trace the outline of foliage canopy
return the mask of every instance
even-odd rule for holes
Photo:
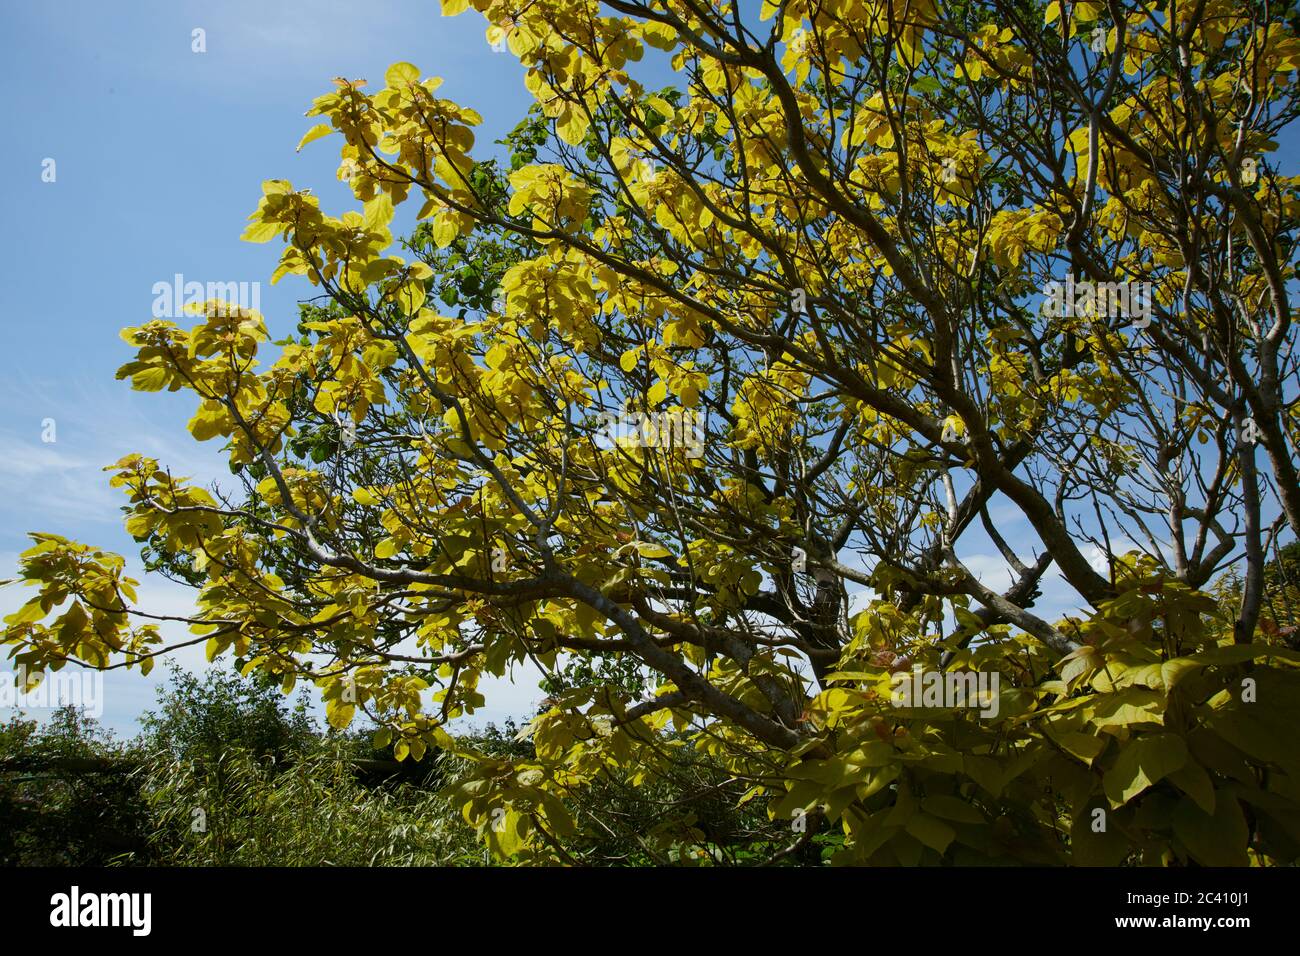
[[[581,796],[617,770],[648,782],[691,747],[723,768],[798,844],[824,825],[844,834],[834,862],[1268,864],[1300,858],[1300,659],[1267,585],[1269,556],[1300,528],[1299,420],[1292,312],[1300,184],[1274,152],[1297,112],[1298,14],[1264,2],[1129,3],[764,0],[760,12],[722,0],[442,0],[446,16],[475,8],[520,64],[537,107],[506,143],[510,162],[476,157],[477,113],[437,95],[441,81],[397,62],[377,90],[344,78],[314,102],[304,144],[332,136],[358,208],[332,216],[308,190],[270,179],[243,237],[283,247],[274,277],[303,276],[329,300],[306,310],[298,335],[272,344],[261,316],[213,301],[190,330],[156,319],[122,333],[137,355],[119,371],[137,390],[194,392],[193,438],[224,441],[237,487],[205,490],[138,454],[112,466],[132,536],[198,591],[193,631],[249,674],[315,683],[337,728],[364,711],[399,757],[458,747],[443,725],[483,704],[479,680],[529,659],[556,678],[525,758],[476,753],[453,794],[497,854],[525,862],[568,861],[601,813]],[[15,659],[36,674],[70,660],[147,669],[164,645],[116,555],[43,533],[21,563],[38,596],[6,621]],[[892,675],[913,669],[998,674],[996,717],[959,707],[897,707]],[[398,256],[390,227],[396,206],[413,199],[423,226]],[[1078,610],[1051,621],[1034,607],[1058,574]],[[992,542],[1007,581],[971,565],[976,541]]]

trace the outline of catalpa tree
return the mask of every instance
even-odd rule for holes
[[[272,344],[261,315],[210,302],[190,330],[156,319],[123,333],[137,355],[120,370],[136,389],[194,392],[193,438],[222,441],[237,481],[206,490],[135,454],[110,469],[152,563],[196,587],[195,634],[248,673],[315,682],[337,727],[364,713],[401,758],[457,747],[445,724],[485,703],[479,681],[526,661],[561,679],[530,727],[527,759],[478,756],[451,792],[499,855],[525,862],[574,861],[583,830],[605,825],[583,794],[612,775],[642,784],[687,750],[709,761],[774,820],[774,859],[821,833],[834,863],[1270,864],[1300,856],[1300,662],[1287,590],[1268,586],[1273,552],[1300,529],[1294,288],[1300,176],[1278,149],[1297,113],[1298,15],[1278,4],[1232,0],[1168,3],[885,0],[654,0],[442,0],[444,16],[474,8],[488,20],[487,39],[517,56],[536,105],[501,157],[476,157],[476,112],[438,96],[440,81],[397,62],[378,91],[344,78],[314,102],[305,143],[331,137],[358,207],[332,216],[308,190],[269,180],[244,238],[283,247],[274,277],[304,276],[327,301],[307,309],[297,335]],[[34,676],[69,662],[146,668],[167,648],[116,555],[42,533],[20,563],[37,596],[7,620],[12,656]],[[422,224],[414,242],[394,246],[394,206],[414,200]],[[685,826],[672,860],[713,859],[704,835]]]

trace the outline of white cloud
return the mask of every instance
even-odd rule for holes
[[[30,437],[24,438],[10,432],[0,432],[0,502],[0,513],[16,513],[28,522],[47,527],[50,521],[99,523],[118,520],[119,501],[110,493],[99,464],[84,456],[61,451],[56,445],[42,443],[37,429]]]

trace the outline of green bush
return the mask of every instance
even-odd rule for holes
[[[133,749],[115,741],[95,720],[70,707],[58,710],[43,724],[16,715],[0,726],[0,866],[98,866],[144,850],[152,824],[140,792],[140,777],[130,772]]]

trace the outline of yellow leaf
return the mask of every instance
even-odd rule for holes
[[[404,61],[391,65],[386,72],[385,81],[389,87],[398,88],[419,82],[419,69],[412,64]],[[446,4],[444,2],[444,15],[447,15],[445,10]]]
[[[586,135],[589,125],[586,115],[580,110],[569,105],[557,120],[556,131],[562,140],[571,145],[580,145]]]
[[[252,224],[245,229],[241,236],[241,240],[257,243],[265,243],[279,234],[281,228],[280,224],[273,222],[261,222]]]
[[[363,224],[368,231],[382,231],[393,218],[394,208],[391,195],[381,192],[364,204]]]
[[[304,146],[331,133],[333,128],[328,124],[317,124],[307,131],[300,141],[297,147],[297,151],[301,151]]]
[[[440,214],[434,218],[432,230],[432,238],[439,249],[447,248],[454,241],[458,234],[458,229],[454,218],[445,214]]]
[[[340,730],[346,729],[352,721],[356,709],[354,704],[335,699],[328,702],[326,706],[327,714],[327,722],[333,727]]]

